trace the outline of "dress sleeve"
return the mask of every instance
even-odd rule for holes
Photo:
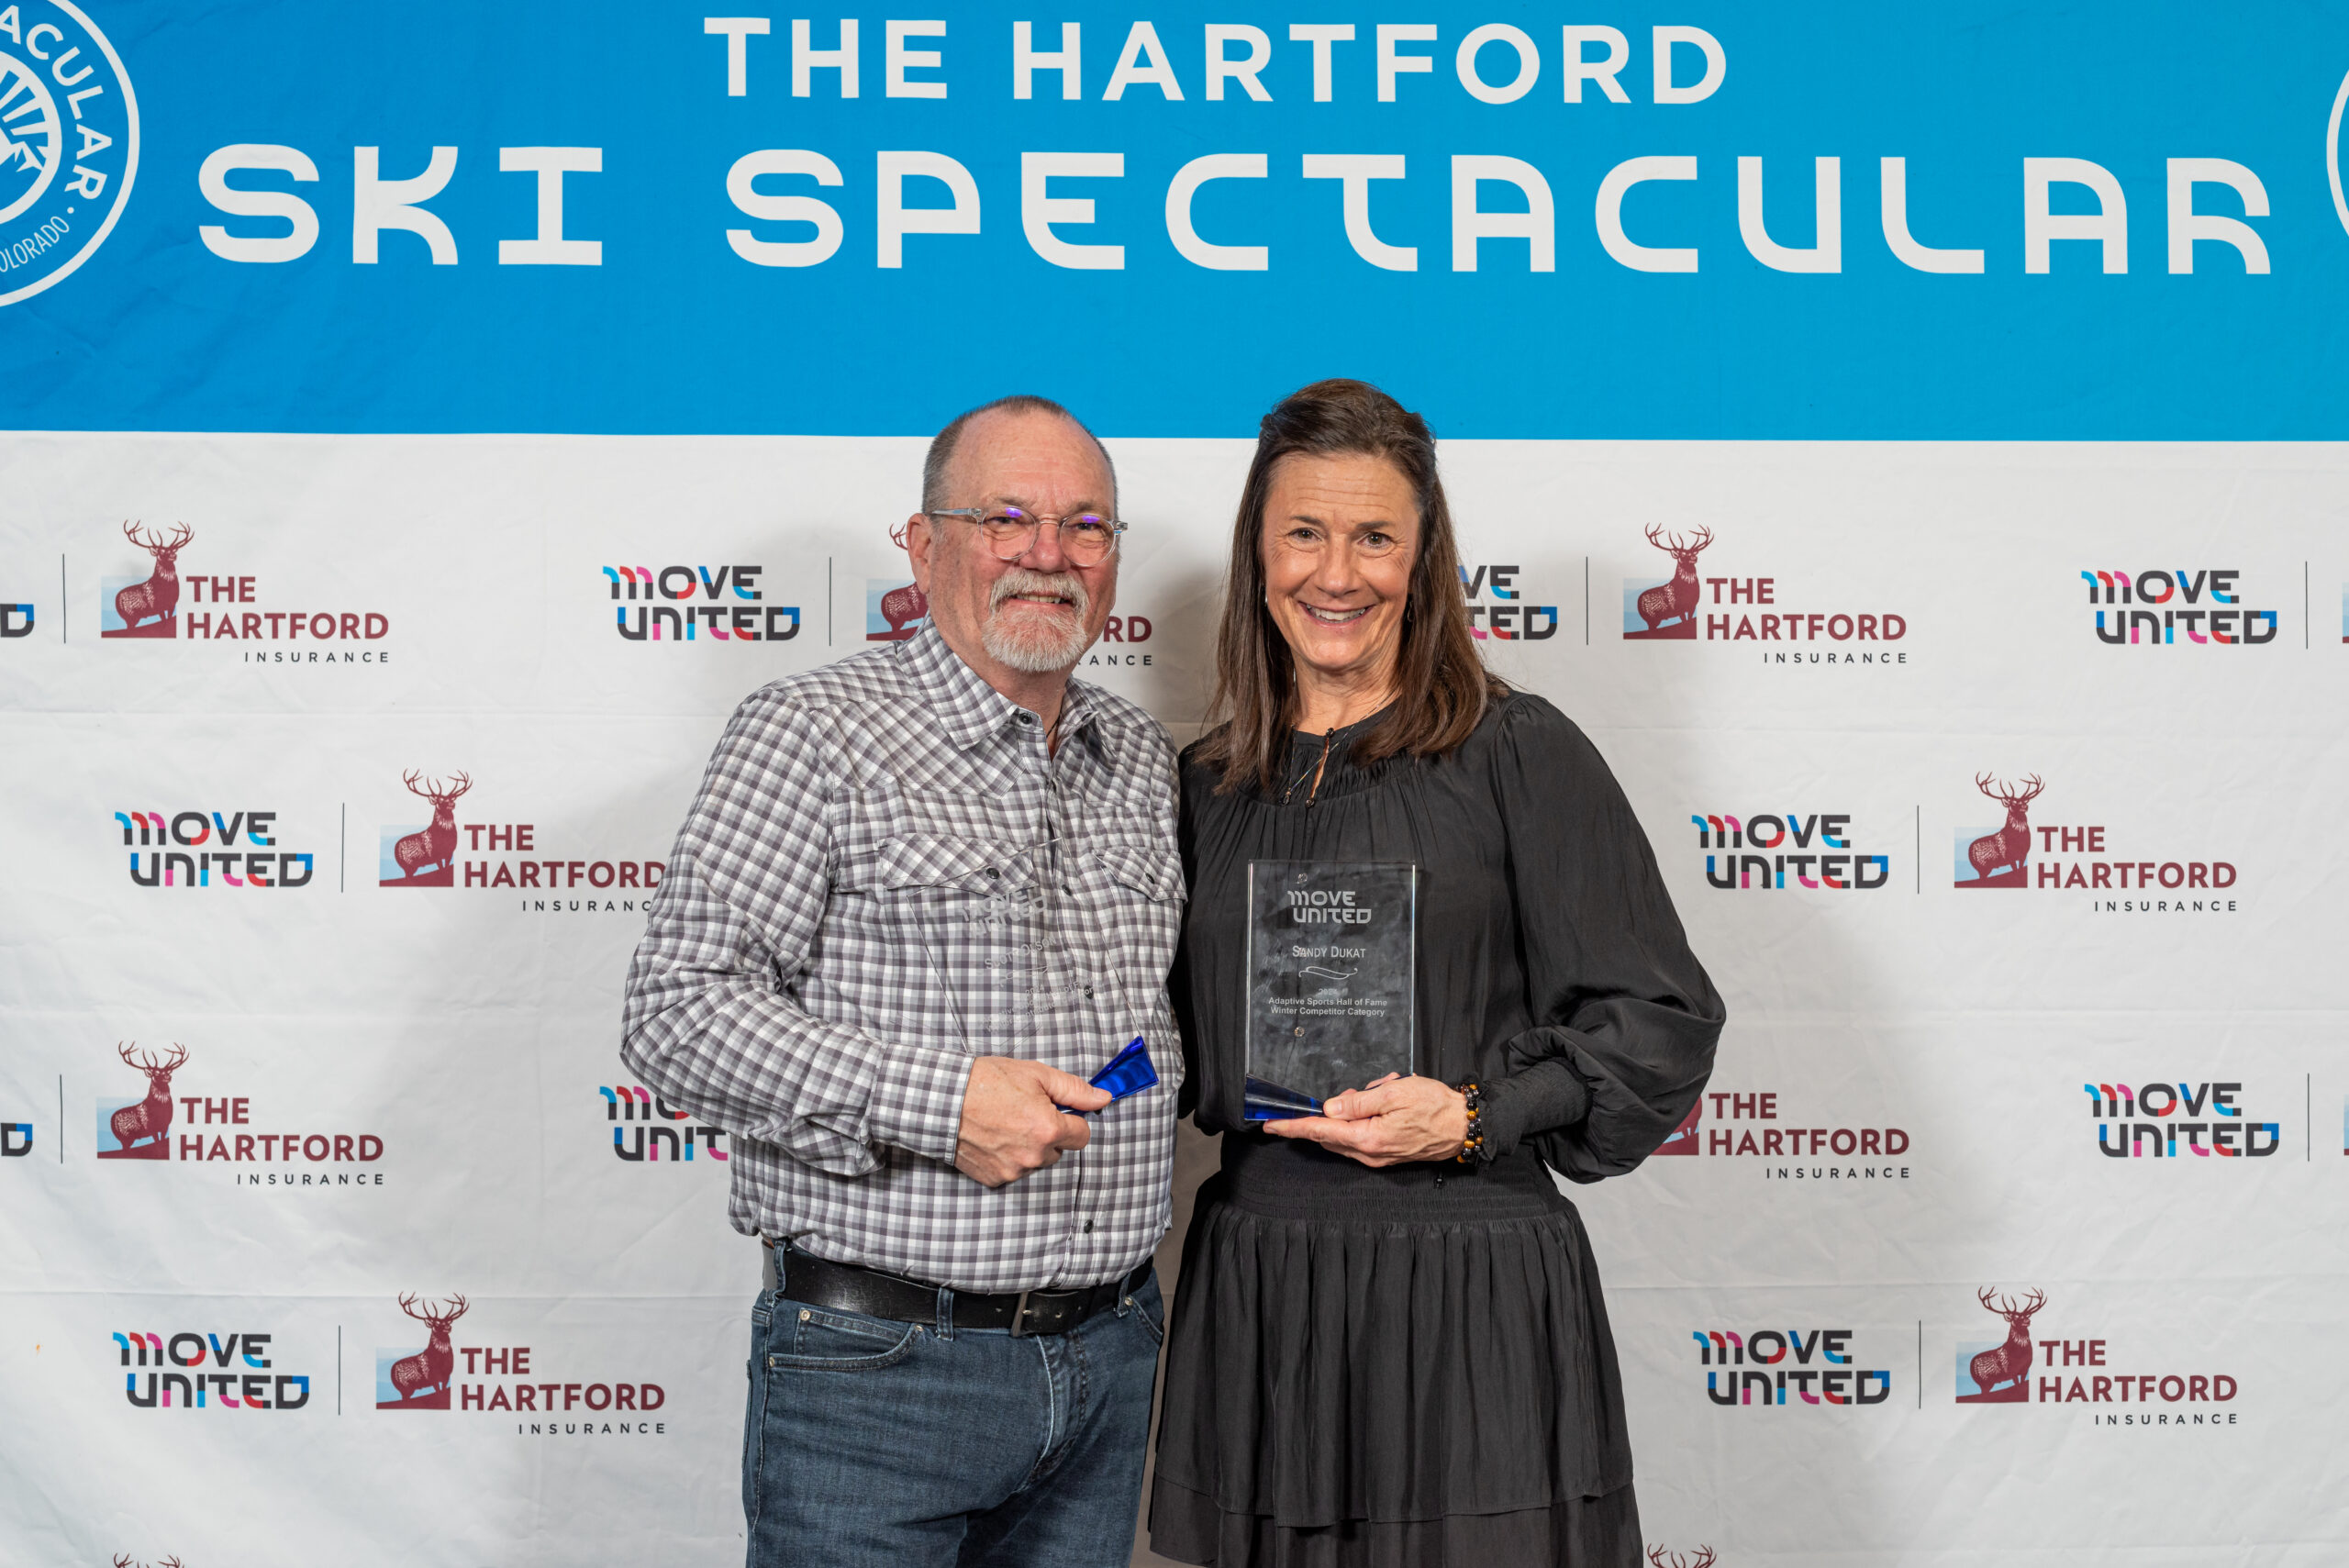
[[[1486,1117],[1497,1153],[1522,1140],[1560,1173],[1582,1183],[1630,1172],[1655,1149],[1694,1106],[1709,1077],[1726,1007],[1687,943],[1642,829],[1606,762],[1577,727],[1541,697],[1518,693],[1500,717],[1493,759],[1495,790],[1509,846],[1509,873],[1534,1027],[1505,1043],[1507,1075],[1492,1088]]]

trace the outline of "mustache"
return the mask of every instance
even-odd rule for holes
[[[1081,579],[1072,573],[1047,574],[1015,565],[999,577],[991,587],[989,607],[991,615],[1011,597],[1025,595],[1048,595],[1065,598],[1081,621],[1089,615],[1089,595]]]

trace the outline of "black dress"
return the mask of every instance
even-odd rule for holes
[[[1218,795],[1215,776],[1184,756],[1181,845],[1191,894],[1174,989],[1190,1073],[1184,1092],[1204,1130],[1222,1133],[1222,1169],[1199,1193],[1172,1318],[1151,1523],[1153,1550],[1179,1561],[1234,1567],[1636,1566],[1642,1559],[1619,1373],[1586,1233],[1548,1171],[1585,1183],[1633,1169],[1677,1125],[1704,1087],[1725,1009],[1686,941],[1643,833],[1605,763],[1575,724],[1537,695],[1508,694],[1452,756],[1353,766],[1341,731],[1317,792],[1310,773],[1325,738],[1297,735],[1286,776],[1303,779],[1286,803],[1245,787]],[[1241,1118],[1247,865],[1252,859],[1409,860],[1421,868],[1417,1019],[1425,1073],[1487,1084],[1490,1165],[1426,1162],[1375,1170],[1321,1149],[1251,1131]]]

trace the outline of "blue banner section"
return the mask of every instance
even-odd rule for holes
[[[0,13],[0,423],[24,429],[906,433],[1007,389],[1045,390],[1112,434],[1236,435],[1295,384],[1332,373],[1377,379],[1458,437],[2337,439],[2349,409],[2337,367],[2349,238],[2337,164],[2349,11],[2310,5],[1765,6],[1710,0],[1663,8],[1231,6],[920,7],[815,16],[664,5],[218,6],[26,0]]]

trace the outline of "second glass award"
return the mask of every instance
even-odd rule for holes
[[[1245,1116],[1258,1121],[1316,1114],[1326,1098],[1392,1073],[1415,1072],[1416,865],[1401,862],[1256,861],[1250,863]]]

